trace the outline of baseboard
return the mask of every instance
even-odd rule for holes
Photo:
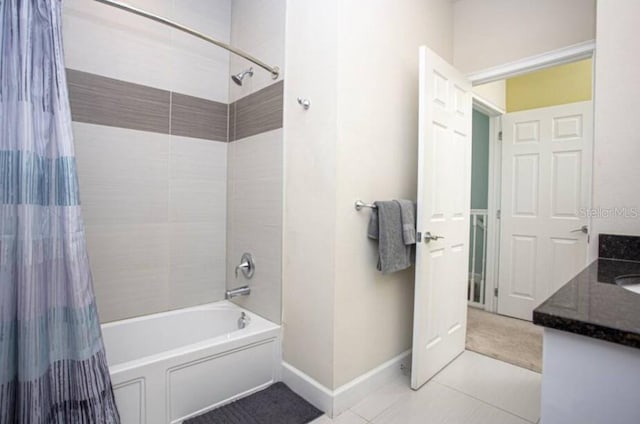
[[[330,416],[333,416],[333,392],[325,387],[314,379],[291,365],[283,361],[282,364],[282,381],[290,388],[307,401]]]
[[[409,369],[411,350],[408,350],[399,355],[332,391],[324,386],[314,379],[291,365],[283,361],[282,379],[292,390],[331,417],[334,417],[356,405],[361,400],[374,391],[402,375],[401,365],[405,365],[405,369]]]
[[[410,369],[411,358],[410,360],[411,350],[408,350],[382,364],[368,372],[345,384],[336,389],[333,393],[333,416],[336,416],[354,406],[361,400],[371,393],[394,380],[402,375],[401,365],[405,365],[405,369]]]

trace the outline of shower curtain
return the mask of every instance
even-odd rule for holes
[[[96,310],[80,208],[68,96],[62,50],[62,0],[0,0],[0,424],[41,424],[119,423]]]

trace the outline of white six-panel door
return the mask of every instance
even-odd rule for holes
[[[588,223],[584,210],[589,206],[592,156],[592,102],[588,101],[511,113],[503,115],[501,216],[498,313],[528,320],[532,320],[532,311],[536,307],[584,267],[587,260],[588,235],[579,230]]]
[[[420,47],[419,97],[419,146],[417,226],[423,237],[423,242],[417,244],[416,255],[412,379],[412,388],[417,389],[432,377],[464,350],[466,330],[466,299],[469,245],[471,151],[471,116],[472,108],[471,85],[462,74],[426,47]],[[427,242],[427,234],[443,237]]]

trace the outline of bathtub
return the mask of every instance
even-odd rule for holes
[[[281,360],[280,327],[227,301],[223,301],[204,305],[103,324],[102,329],[115,396],[123,424],[145,424],[176,423],[266,387],[280,379]],[[238,321],[242,311],[250,317],[250,323],[243,329],[238,329]]]

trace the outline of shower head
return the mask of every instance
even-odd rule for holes
[[[241,72],[237,74],[231,76],[232,81],[237,84],[237,85],[242,86],[243,82],[243,80],[247,75],[251,77],[252,77],[254,73],[253,68],[248,68],[250,69]]]

